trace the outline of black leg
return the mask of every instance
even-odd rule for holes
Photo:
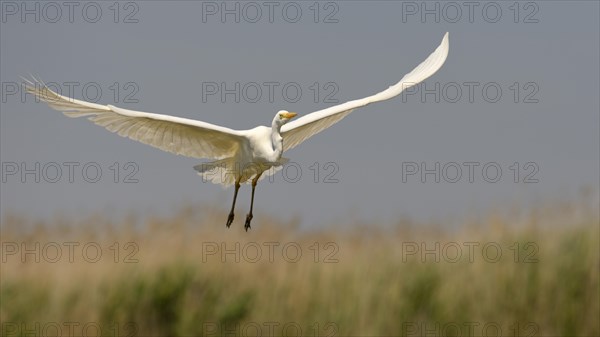
[[[238,193],[240,186],[240,180],[238,179],[235,184],[235,189],[234,194],[233,201],[229,215],[227,220],[226,227],[229,228],[232,223],[234,219],[234,213],[235,205]]]
[[[255,189],[257,182],[262,174],[262,172],[261,171],[252,181],[252,187],[251,202],[250,211],[247,215],[245,225],[244,227],[246,231],[251,228],[250,223],[253,217],[253,213],[252,215],[253,209],[254,197]]]

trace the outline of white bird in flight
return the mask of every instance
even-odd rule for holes
[[[124,109],[109,105],[100,105],[63,96],[51,90],[40,81],[28,82],[27,91],[69,117],[89,116],[88,119],[112,132],[172,153],[197,158],[217,159],[215,161],[195,166],[195,170],[206,179],[226,186],[235,184],[232,206],[225,226],[229,228],[234,219],[234,212],[237,195],[241,184],[251,182],[252,189],[250,210],[245,220],[245,230],[249,230],[252,217],[255,188],[263,173],[269,176],[289,160],[282,157],[283,152],[292,149],[314,135],[328,128],[341,120],[354,110],[372,103],[387,100],[398,95],[404,90],[421,82],[435,73],[444,63],[447,57],[449,48],[448,33],[446,33],[441,43],[429,57],[401,79],[398,83],[379,93],[308,114],[290,123],[297,114],[283,110],[277,112],[270,127],[260,126],[247,130],[236,130],[200,121],[166,115]]]

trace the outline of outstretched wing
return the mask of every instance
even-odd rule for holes
[[[352,112],[354,109],[362,107],[372,103],[389,99],[398,95],[404,90],[421,82],[435,73],[444,63],[447,57],[449,48],[448,33],[446,33],[441,43],[432,54],[412,71],[404,76],[398,83],[381,92],[365,98],[351,101],[329,108],[311,113],[287,124],[282,127],[282,133],[284,150],[288,150],[298,145],[312,136],[324,130],[338,122]]]
[[[69,117],[76,117],[89,116],[88,119],[112,132],[172,153],[197,158],[203,158],[220,159],[231,156],[245,139],[239,131],[200,121],[166,115],[123,109],[110,105],[102,105],[79,100],[63,96],[51,90],[44,83],[28,81],[27,91],[43,101],[53,108],[62,112]]]

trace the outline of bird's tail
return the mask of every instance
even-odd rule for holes
[[[262,172],[260,180],[267,176],[273,175],[278,171],[282,169],[283,165],[290,160],[282,157],[276,165],[270,165],[251,163],[243,164],[239,162],[234,158],[227,158],[216,161],[203,163],[193,167],[202,178],[204,182],[211,182],[215,184],[220,184],[224,186],[233,185],[238,177],[241,177],[241,183],[245,183],[249,182],[258,174]]]

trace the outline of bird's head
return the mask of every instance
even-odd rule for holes
[[[285,110],[280,110],[276,115],[273,122],[278,125],[280,126],[285,124],[288,122],[297,115],[297,113],[291,112],[289,112]]]

